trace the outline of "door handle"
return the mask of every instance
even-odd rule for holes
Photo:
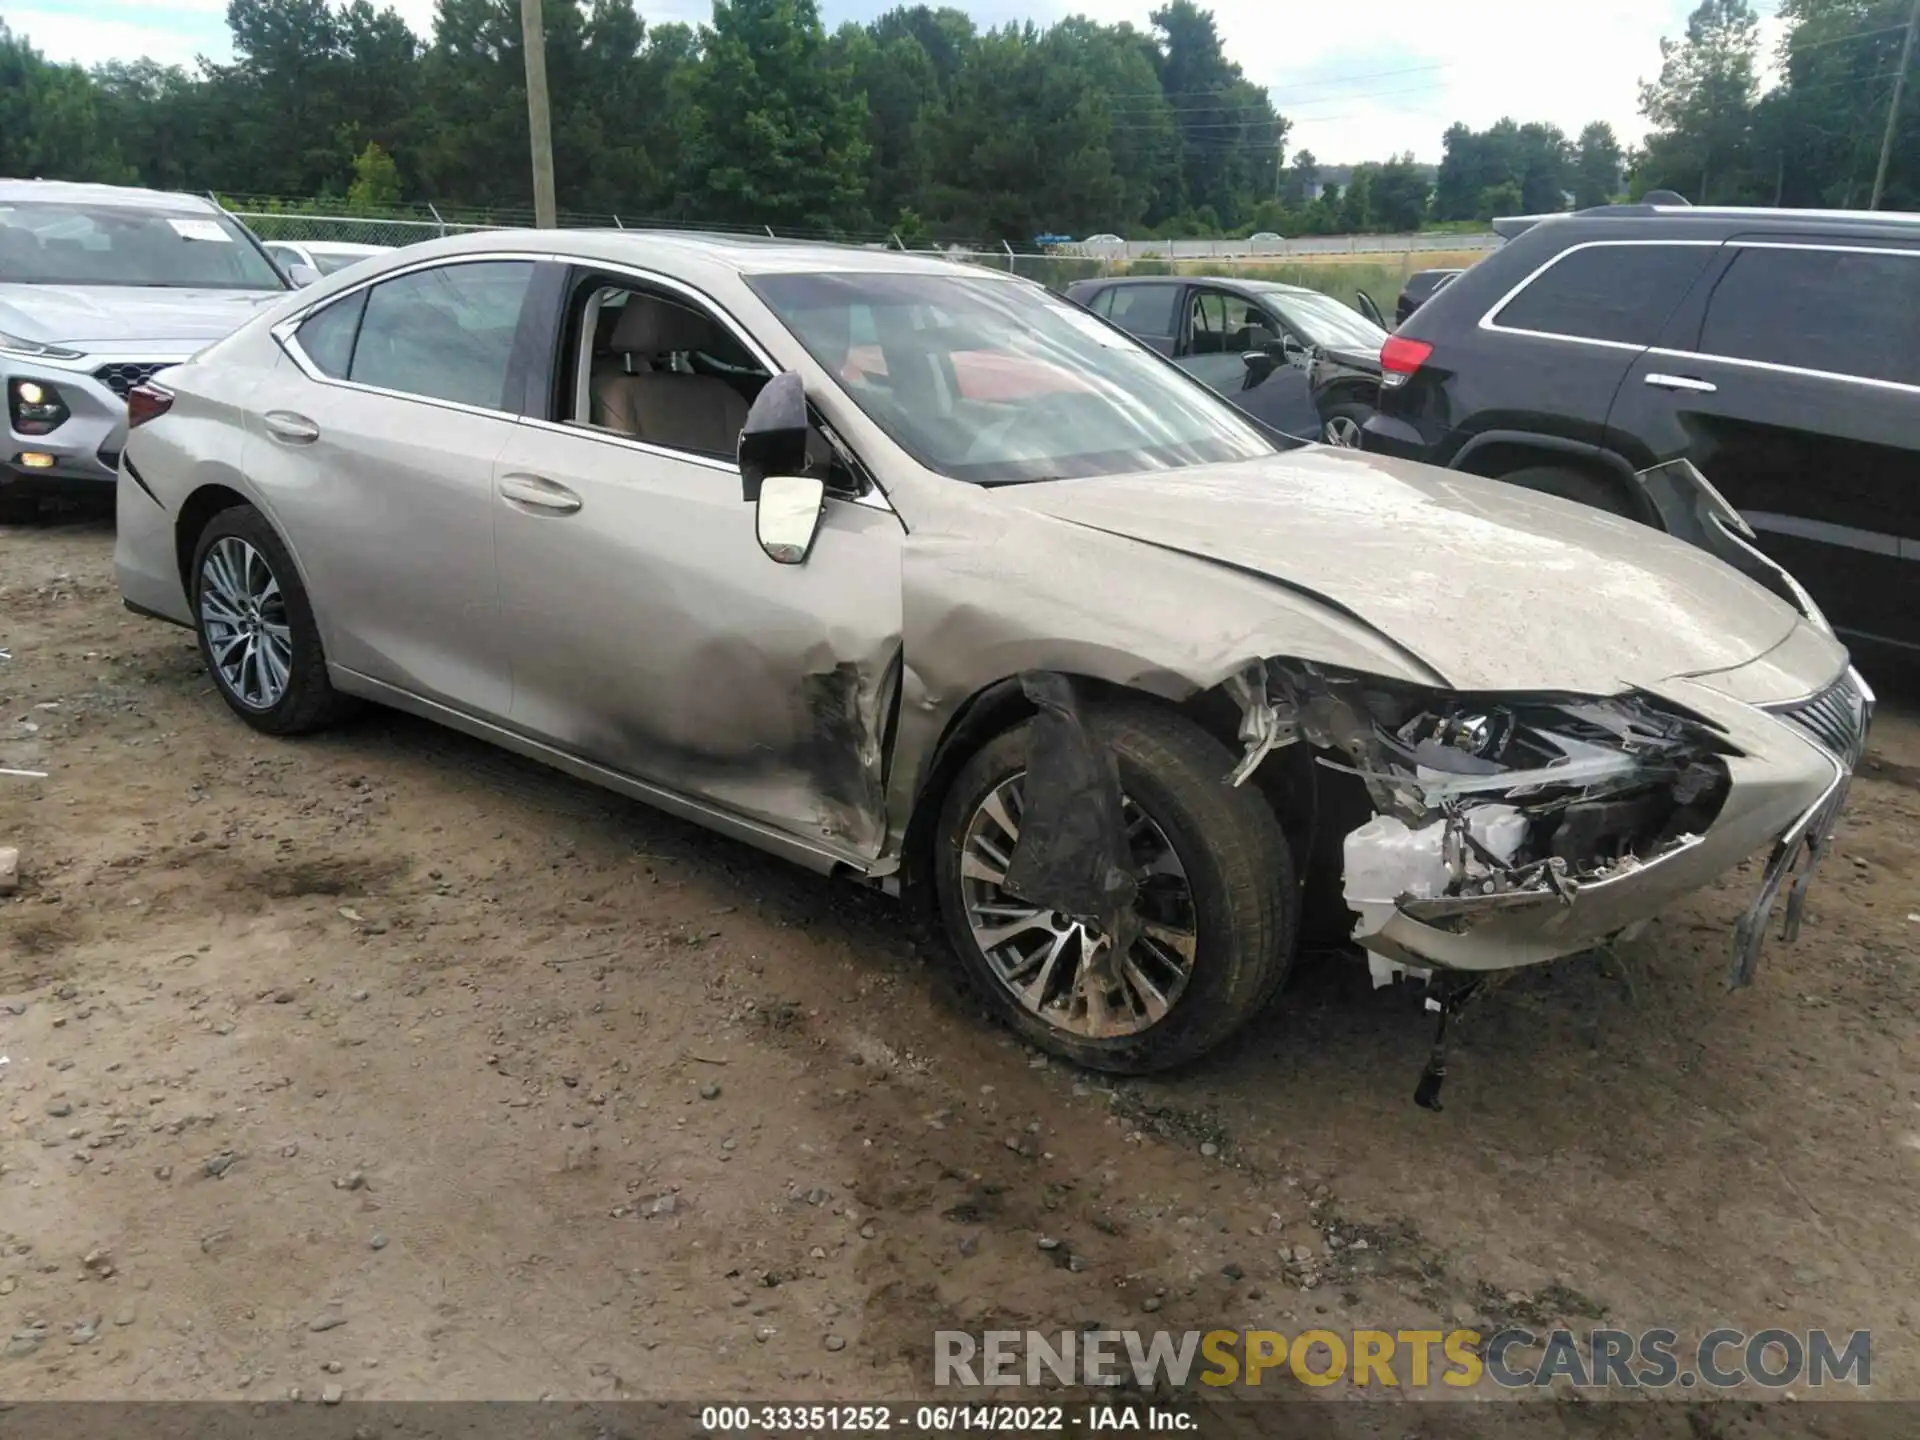
[[[557,514],[571,514],[581,509],[582,503],[580,497],[564,487],[542,477],[523,474],[511,474],[502,478],[499,486],[502,497],[517,504]]]
[[[1652,387],[1705,394],[1717,393],[1717,387],[1714,383],[1696,377],[1661,373],[1649,373],[1644,378],[1644,383]]]
[[[319,427],[311,420],[292,411],[267,411],[262,418],[264,426],[273,438],[288,444],[310,444],[320,436]]]

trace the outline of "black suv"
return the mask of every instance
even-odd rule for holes
[[[1750,524],[1762,549],[1799,578],[1843,635],[1920,650],[1920,217],[1864,213],[1673,207],[1641,204],[1555,217],[1523,226],[1506,245],[1439,290],[1384,344],[1380,410],[1365,424],[1364,448],[1492,476],[1658,524],[1656,511],[1636,473],[1688,458]]]

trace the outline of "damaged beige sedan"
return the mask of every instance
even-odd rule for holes
[[[313,286],[134,394],[118,493],[118,574],[131,608],[194,628],[218,690],[241,719],[270,734],[311,730],[370,700],[430,717],[828,873],[857,877],[931,905],[985,1001],[1034,1044],[1095,1068],[1142,1072],[1198,1056],[1252,1016],[1283,979],[1305,933],[1356,940],[1383,980],[1410,971],[1432,987],[1442,1019],[1478,977],[1606,943],[1760,851],[1768,868],[1731,947],[1743,982],[1783,888],[1791,928],[1863,746],[1871,699],[1815,608],[1747,543],[1738,516],[1684,466],[1642,477],[1681,540],[1553,497],[1272,434],[1114,327],[1025,281],[924,258],[706,237],[573,232],[475,236],[412,247]]]

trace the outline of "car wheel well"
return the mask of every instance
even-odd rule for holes
[[[1617,499],[1627,515],[1651,524],[1653,519],[1644,496],[1625,480],[1621,473],[1603,461],[1573,452],[1545,446],[1534,446],[1521,442],[1501,442],[1476,449],[1460,467],[1464,472],[1492,479],[1501,479],[1521,471],[1537,468],[1571,471],[1592,481]]]
[[[216,515],[234,507],[250,504],[244,496],[225,486],[210,483],[194,491],[182,506],[175,527],[175,543],[177,567],[183,585],[191,599],[192,589],[191,571],[193,557],[201,534]]]
[[[935,901],[931,879],[932,846],[947,793],[969,759],[988,744],[1036,713],[1016,677],[1008,677],[979,690],[959,707],[938,743],[907,826],[902,855],[902,895],[923,919],[933,917]],[[1302,875],[1313,842],[1313,768],[1303,748],[1295,746],[1270,756],[1248,782],[1269,802]],[[1237,754],[1241,749],[1239,708],[1221,686],[1176,703],[1148,692],[1088,676],[1071,675],[1078,693],[1087,701],[1155,705],[1185,716]]]

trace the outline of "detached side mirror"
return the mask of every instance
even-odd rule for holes
[[[763,484],[771,477],[799,475],[806,470],[808,420],[805,387],[797,374],[787,372],[773,376],[760,391],[749,411],[739,439],[737,454],[744,500],[751,503],[759,501]]]
[[[787,474],[776,474],[763,477],[756,502],[756,534],[761,547],[770,558],[783,565],[799,565],[806,560],[817,535],[825,498],[825,484],[818,478]]]
[[[1248,351],[1242,357],[1247,373],[1246,388],[1251,389],[1265,382],[1281,364],[1278,356],[1266,351]]]
[[[299,288],[304,288],[318,282],[322,277],[318,269],[304,263],[293,263],[287,267],[288,278],[293,285]]]

